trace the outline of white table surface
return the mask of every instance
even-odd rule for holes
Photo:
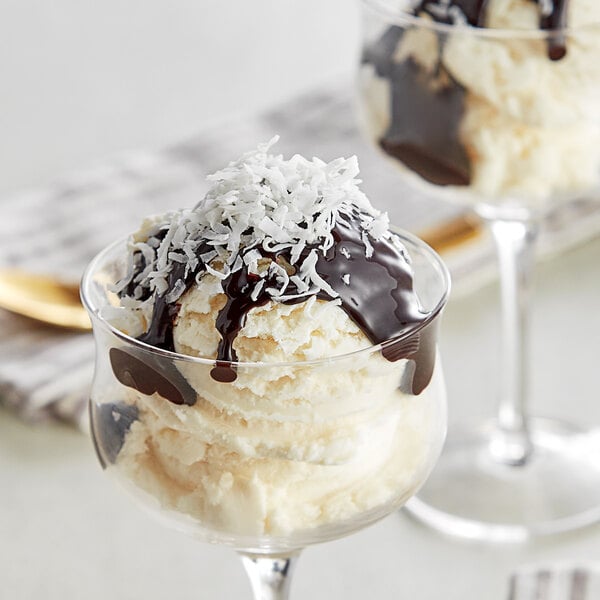
[[[0,165],[0,195],[51,181],[54,176],[130,148],[161,147],[234,112],[253,112],[333,77],[350,77],[358,38],[357,4],[346,0],[233,1],[151,0],[125,2],[82,0],[22,0],[5,4],[0,22]],[[141,512],[101,473],[88,438],[64,426],[27,426],[5,412],[0,412],[0,600],[58,600],[251,598],[242,567],[231,550],[205,545],[163,528]],[[292,588],[292,598],[328,599],[499,600],[506,598],[507,576],[517,564],[564,559],[600,558],[600,527],[524,546],[492,546],[447,539],[411,521],[405,514],[395,514],[369,529],[343,540],[308,549],[301,558]],[[540,267],[534,319],[534,377],[532,405],[538,414],[562,416],[600,426],[600,386],[597,379],[600,342],[600,238]],[[442,350],[447,374],[451,421],[492,413],[497,379],[497,306],[495,285],[451,301],[445,316]]]
[[[88,438],[63,426],[28,426],[0,411],[0,598],[14,600],[143,599],[250,598],[248,583],[235,555],[228,549],[206,545],[164,528],[132,504],[129,498],[101,473]],[[298,562],[291,598],[336,599],[390,598],[420,600],[505,600],[508,574],[518,565],[559,560],[600,560],[600,527],[524,545],[499,546],[448,539],[413,522],[405,513],[397,513],[353,537],[307,549]],[[600,237],[538,268],[534,326],[534,365],[533,406],[538,414],[570,418],[576,422],[600,426],[600,388],[597,377],[600,348]],[[456,422],[468,416],[492,414],[498,371],[496,362],[497,308],[495,285],[489,285],[476,293],[450,301],[442,329],[442,350],[448,384],[451,422]]]

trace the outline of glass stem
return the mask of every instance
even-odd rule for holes
[[[240,553],[243,564],[249,577],[255,600],[287,600],[289,596],[289,592],[291,581],[291,575],[296,563],[298,557],[297,553],[286,556],[279,556],[275,557],[266,555],[255,555]]]
[[[528,428],[527,400],[529,391],[528,379],[529,310],[535,247],[539,224],[531,220],[513,220],[491,219],[488,224],[495,242],[498,255],[502,313],[500,378],[500,399],[497,420],[497,427],[490,446],[493,458],[503,464],[516,466],[525,464],[533,451]]]

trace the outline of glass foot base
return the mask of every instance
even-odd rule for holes
[[[530,427],[533,452],[525,464],[518,466],[501,465],[491,456],[490,443],[495,430],[492,422],[476,427],[454,431],[449,436],[439,461],[427,482],[416,497],[409,501],[405,508],[415,517],[441,532],[466,538],[499,542],[519,542],[538,536],[561,533],[579,528],[600,520],[600,431],[585,432],[560,422],[543,419],[531,419]]]

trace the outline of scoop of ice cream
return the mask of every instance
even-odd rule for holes
[[[121,314],[112,314],[112,321],[147,344],[175,351],[175,329],[190,329],[198,334],[195,344],[182,343],[182,348],[198,356],[217,359],[212,374],[217,381],[235,380],[235,362],[241,360],[235,342],[252,312],[266,305],[281,313],[283,304],[293,306],[315,298],[339,306],[361,330],[363,347],[398,337],[425,318],[413,289],[409,258],[398,237],[389,230],[387,216],[374,209],[357,185],[357,159],[339,159],[328,164],[296,156],[289,160],[268,153],[268,144],[210,177],[213,185],[202,202],[190,211],[182,211],[147,220],[132,239],[129,272],[114,289],[121,296]],[[186,291],[195,289],[195,303],[212,301],[214,311],[202,333],[196,324],[187,324]],[[294,353],[280,339],[274,350],[261,355],[254,350],[252,360],[294,360]],[[387,358],[396,360],[414,354],[418,348],[408,346],[404,354],[396,349],[383,352]],[[418,361],[417,371],[432,371],[432,360]],[[207,300],[206,286],[218,288],[220,294]],[[327,339],[328,357],[339,352]]]
[[[294,304],[279,303],[272,301],[249,312],[244,324],[233,343],[238,359],[243,362],[282,362],[309,361],[348,353],[368,347],[370,343],[367,337],[340,307],[340,302],[319,300],[314,295],[305,302]],[[174,341],[177,352],[191,356],[216,357],[221,337],[215,327],[215,322],[227,299],[217,278],[209,275],[185,294],[180,300],[180,308],[174,327]]]

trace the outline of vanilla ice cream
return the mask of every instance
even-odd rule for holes
[[[138,345],[111,347],[109,357],[115,385],[93,400],[92,420],[99,456],[107,468],[168,511],[219,537],[317,539],[319,530],[335,528],[338,536],[382,516],[411,496],[425,479],[439,452],[445,428],[444,386],[436,353],[434,316],[424,310],[413,288],[409,251],[389,229],[386,216],[375,210],[358,188],[356,160],[310,161],[298,156],[288,160],[270,154],[266,144],[211,177],[212,188],[195,209],[149,218],[130,240],[128,273],[113,287],[113,304],[104,308],[103,317],[121,331],[159,350]],[[397,338],[380,349],[372,345]]]
[[[502,202],[511,199],[535,208],[544,207],[551,199],[570,197],[597,187],[600,170],[600,4],[592,0],[536,2],[532,0],[491,0],[482,4],[462,0],[426,0],[406,7],[421,18],[424,25],[389,25],[384,35],[365,47],[361,79],[366,125],[384,151],[429,182],[470,192],[470,201]],[[546,39],[537,32],[567,27],[566,33]],[[482,28],[504,30],[482,35]],[[441,30],[426,24],[440,24]]]

